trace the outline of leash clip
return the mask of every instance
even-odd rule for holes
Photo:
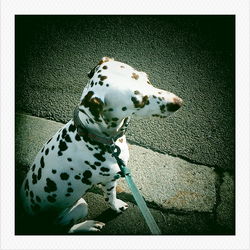
[[[117,164],[118,164],[121,171],[117,173],[114,177],[115,179],[119,179],[121,177],[125,177],[125,178],[135,200],[138,206],[141,211],[144,218],[152,234],[157,235],[161,234],[161,232],[155,221],[146,204],[138,189],[133,181],[130,171],[131,170],[126,167],[126,165],[123,160],[119,158],[120,152],[121,154],[121,149],[116,145],[113,143],[111,146],[112,152],[112,156],[116,158]]]
[[[131,174],[131,172],[129,168],[127,168],[125,163],[124,162],[119,156],[121,152],[121,150],[118,145],[112,144],[111,148],[112,150],[112,156],[114,156],[121,171],[117,174],[115,176],[116,179],[119,179],[121,177],[130,176]]]

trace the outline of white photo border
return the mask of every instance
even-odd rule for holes
[[[147,1],[143,0],[105,0],[93,0],[89,1],[81,0],[73,0],[69,1],[63,0],[1,0],[1,7],[1,124],[1,243],[1,249],[118,249],[245,249],[249,249],[249,218],[249,182],[250,178],[249,171],[249,87],[249,0],[243,0],[239,1],[235,0],[162,0]],[[74,15],[95,14],[156,14],[174,14],[178,15],[191,14],[208,15],[223,14],[236,15],[236,167],[236,236],[231,236],[83,236],[15,236],[14,229],[14,168],[15,164],[14,147],[15,143],[14,126],[15,88],[14,55],[14,22],[16,14],[58,14],[70,14]]]

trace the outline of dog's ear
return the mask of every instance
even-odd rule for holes
[[[114,58],[104,57],[99,61],[98,65],[100,65],[106,62],[110,61],[114,61]]]
[[[102,64],[109,61],[114,61],[114,59],[112,58],[107,57],[103,57],[98,63],[92,70],[87,73],[89,74],[87,74],[89,78],[92,78],[93,77],[97,67]]]
[[[88,108],[93,116],[95,121],[99,122],[103,121],[101,120],[100,119],[103,113],[104,107],[104,102],[100,99],[102,98],[94,97],[93,98],[94,93],[93,91],[89,91],[85,96],[80,104]]]

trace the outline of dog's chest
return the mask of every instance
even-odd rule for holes
[[[60,130],[56,133],[50,141],[46,144],[42,150],[41,155],[44,155],[43,160],[44,164],[51,172],[55,169],[71,174],[82,173],[88,173],[91,177],[91,183],[93,184],[107,182],[113,179],[114,177],[120,170],[116,160],[112,155],[112,152],[108,146],[103,145],[86,140],[78,135],[73,125],[72,121],[70,121]],[[123,139],[119,139],[118,143],[121,150],[120,156],[126,163],[128,160],[128,150],[125,136]],[[38,157],[37,159],[38,163],[42,158]],[[44,152],[49,152],[45,156]],[[47,151],[53,148],[53,150]]]
[[[22,198],[26,200],[26,210],[31,213],[36,212],[37,207],[42,210],[52,206],[58,209],[72,204],[82,196],[89,189],[95,184],[106,184],[114,180],[116,175],[120,170],[116,160],[112,155],[108,147],[99,143],[92,142],[79,136],[71,120],[60,130],[45,144],[37,155],[24,181],[22,188]],[[125,136],[119,138],[116,143],[121,149],[120,157],[127,163],[128,157],[128,148],[126,142]]]

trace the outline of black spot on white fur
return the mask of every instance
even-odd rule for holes
[[[64,172],[65,173],[61,173],[60,176],[60,178],[63,180],[68,180],[69,178],[69,174]]]
[[[42,168],[39,168],[38,171],[37,180],[40,180],[42,175]]]
[[[94,156],[95,158],[103,162],[107,159],[106,158],[102,156],[104,155],[101,153],[95,153]]]
[[[56,200],[54,197],[49,195],[48,197],[47,195],[47,200],[52,203],[54,203]]]
[[[57,186],[55,182],[49,178],[47,178],[46,181],[46,186],[44,187],[44,191],[48,193],[53,192],[57,190]]]
[[[36,165],[34,163],[32,167],[32,172],[34,172]]]
[[[70,136],[67,134],[65,137],[65,141],[68,142],[72,142]]]
[[[45,165],[44,161],[44,157],[42,156],[40,160],[40,164],[43,169]]]
[[[88,179],[91,178],[92,174],[91,171],[87,170],[84,172],[83,173],[83,177],[81,181],[82,181],[82,183],[87,185],[91,185],[91,181]]]
[[[67,150],[68,147],[66,143],[62,140],[60,140],[59,145],[59,149],[60,151],[64,151]]]
[[[109,172],[110,170],[110,169],[105,167],[102,167],[99,169],[103,172]]]
[[[37,175],[33,173],[32,176],[32,183],[35,184],[37,183]]]
[[[76,128],[72,123],[69,127],[69,132],[75,132]]]

